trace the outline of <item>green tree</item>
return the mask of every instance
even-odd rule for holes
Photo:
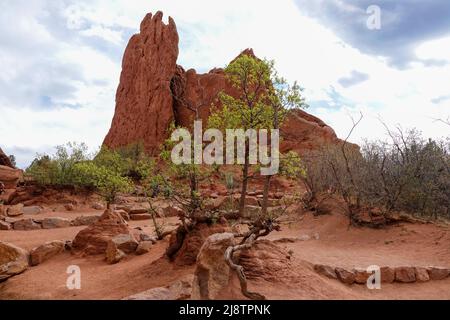
[[[232,96],[223,92],[218,95],[222,105],[220,109],[214,109],[208,120],[208,127],[222,130],[231,129],[242,129],[246,131],[250,129],[279,129],[290,110],[294,108],[301,108],[306,106],[298,84],[289,85],[286,80],[278,76],[274,67],[274,62],[261,60],[252,56],[243,54],[232,62],[225,70],[227,79],[240,95]],[[244,215],[247,188],[249,179],[250,161],[250,139],[246,135],[245,144],[244,163],[242,167],[242,179],[241,194],[239,204],[239,215]],[[268,195],[271,176],[266,176],[263,204],[263,211],[267,210]],[[272,154],[272,158],[281,156]]]

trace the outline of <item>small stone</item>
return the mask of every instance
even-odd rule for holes
[[[337,279],[337,276],[335,271],[332,267],[325,265],[318,264],[314,265],[314,270],[318,273],[332,279]]]
[[[30,263],[33,267],[40,264],[54,256],[64,251],[65,246],[65,242],[61,241],[52,241],[44,244],[31,250],[30,255]]]
[[[0,221],[0,230],[7,231],[7,230],[11,230],[12,228],[10,223],[4,221]]]
[[[426,282],[430,280],[430,277],[426,268],[421,267],[417,267],[415,268],[415,272],[416,280],[419,282]]]
[[[121,234],[114,237],[110,240],[116,244],[117,248],[127,254],[135,252],[138,246],[138,242],[129,234]]]
[[[302,236],[298,237],[298,240],[301,241],[308,241],[312,238],[308,235],[300,235]]]
[[[435,267],[428,267],[427,269],[429,276],[431,280],[440,280],[444,279],[449,276],[450,271],[449,270],[445,268]]]
[[[75,210],[75,206],[71,203],[67,203],[69,204],[65,204],[64,207],[67,211],[73,211]]]
[[[142,255],[148,253],[153,245],[154,244],[150,241],[144,241],[140,242],[137,248],[135,253],[138,255]]]
[[[130,215],[131,220],[135,221],[148,220],[149,220],[153,217],[149,214],[134,214]]]
[[[22,213],[25,215],[33,215],[40,214],[42,212],[42,208],[38,206],[31,206],[27,207],[23,207],[22,209]]]
[[[73,220],[72,223],[73,226],[87,226],[92,224],[98,221],[100,217],[98,216],[80,216]]]
[[[359,284],[366,284],[368,279],[371,275],[371,273],[364,269],[358,268],[353,269],[353,271],[355,275],[355,282]]]
[[[381,280],[382,283],[391,283],[395,281],[395,269],[386,266],[380,268]]]
[[[344,283],[350,285],[354,283],[355,281],[355,274],[351,271],[349,271],[339,267],[338,266],[335,270],[335,272],[339,280]]]
[[[10,206],[7,211],[7,215],[10,217],[14,217],[21,216],[23,214],[22,210],[24,206],[22,205],[24,204],[16,204],[18,205]]]
[[[63,218],[58,217],[55,217],[51,218],[46,218],[42,220],[42,228],[45,229],[50,229],[63,228],[70,227],[72,222],[70,220]]]
[[[416,277],[415,268],[413,267],[397,267],[395,270],[395,279],[397,282],[408,283],[414,282],[416,281]]]
[[[42,228],[41,224],[38,223],[34,220],[30,218],[29,219],[25,219],[14,222],[13,227],[14,230],[20,230],[24,231],[33,230],[37,230]]]

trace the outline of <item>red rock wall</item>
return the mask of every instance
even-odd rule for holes
[[[162,22],[162,12],[157,12],[154,17],[149,13],[143,20],[140,33],[132,37],[125,52],[123,60],[123,68],[116,98],[116,108],[110,131],[105,139],[104,144],[110,147],[115,148],[142,141],[147,151],[152,154],[156,154],[161,143],[168,137],[167,128],[173,120],[178,125],[192,127],[196,113],[190,109],[198,109],[200,118],[206,123],[212,104],[218,105],[217,94],[222,90],[232,95],[238,94],[226,81],[223,69],[214,69],[205,74],[198,74],[192,69],[186,71],[180,66],[175,65],[178,55],[178,36],[175,24],[170,17],[168,26]],[[303,111],[296,111],[286,122],[281,131],[284,140],[281,147],[282,151],[295,150],[302,153],[308,150],[315,149],[326,143],[335,143],[339,141],[334,131],[321,120]],[[247,49],[240,54],[254,55],[252,49]]]

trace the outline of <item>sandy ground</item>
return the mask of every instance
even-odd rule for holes
[[[263,281],[250,281],[250,289],[255,288],[271,299],[450,299],[450,277],[445,280],[410,284],[383,284],[381,290],[370,290],[361,285],[347,286],[335,280],[331,280],[317,274],[312,269],[312,263],[322,263],[336,266],[357,267],[366,267],[374,264],[382,266],[400,266],[404,265],[423,266],[432,265],[450,267],[450,231],[448,226],[438,226],[431,224],[403,224],[380,230],[374,230],[363,228],[348,228],[345,217],[337,215],[314,217],[310,214],[290,216],[283,224],[282,232],[270,234],[269,239],[275,239],[318,234],[319,240],[298,241],[294,243],[278,244],[292,251],[297,278],[286,283],[275,283]],[[163,257],[168,240],[157,243],[148,254],[141,256],[130,256],[116,265],[109,265],[104,262],[103,257],[78,258],[66,252],[46,262],[0,284],[0,299],[120,299],[156,287],[168,285],[174,281],[194,272],[194,267],[177,267],[170,263]],[[13,243],[26,249],[30,249],[47,241],[56,240],[71,240],[83,227],[70,227],[72,228],[32,231],[0,231],[0,240]],[[67,268],[72,265],[77,265],[81,268],[82,290],[71,291],[66,288]],[[44,215],[72,218],[80,215],[101,214],[97,212],[51,212]],[[150,221],[129,222],[131,227],[141,226],[148,233],[154,232]],[[234,299],[242,299],[236,283],[223,297]],[[175,217],[166,221],[167,227],[173,227],[177,222]]]

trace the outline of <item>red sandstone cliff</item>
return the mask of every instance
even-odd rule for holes
[[[192,69],[186,71],[176,64],[178,53],[178,34],[174,21],[169,17],[168,26],[162,22],[162,13],[158,11],[154,16],[148,14],[141,23],[140,34],[135,35],[131,38],[124,55],[121,78],[116,97],[116,108],[110,131],[103,142],[107,147],[115,148],[128,145],[135,142],[141,141],[149,153],[156,154],[160,145],[167,137],[167,129],[171,122],[188,127],[192,126],[195,115],[194,109],[199,110],[199,115],[204,121],[208,118],[211,104],[217,102],[217,94],[222,90],[233,95],[234,90],[226,81],[223,69],[214,69],[205,74],[198,74]],[[333,130],[319,119],[303,111],[296,111],[286,122],[281,131],[284,140],[281,147],[282,151],[295,150],[301,152],[317,148],[321,145],[329,143],[337,143],[339,140]],[[250,48],[240,54],[254,54]]]

